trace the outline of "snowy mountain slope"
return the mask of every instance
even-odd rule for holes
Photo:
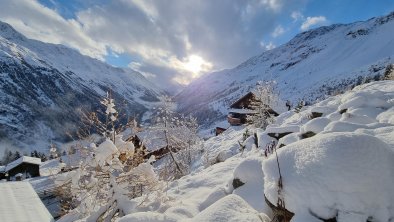
[[[380,81],[358,86],[344,94],[330,97],[312,106],[306,106],[299,113],[292,110],[278,116],[275,123],[265,130],[261,129],[248,128],[249,136],[244,136],[247,128],[231,127],[223,133],[204,142],[205,154],[194,164],[196,168],[190,174],[167,184],[156,198],[149,193],[144,196],[129,200],[124,216],[117,221],[134,221],[271,221],[274,214],[264,200],[264,194],[271,203],[276,204],[278,196],[278,167],[276,156],[272,150],[265,154],[269,144],[275,140],[283,182],[282,197],[286,204],[287,209],[295,214],[291,221],[300,222],[335,221],[341,222],[370,221],[388,222],[394,220],[394,194],[392,185],[394,181],[394,81]],[[83,216],[78,220],[78,215],[75,211],[58,221],[87,221]],[[293,132],[277,141],[267,133]],[[312,118],[311,112],[320,112],[322,117]],[[245,149],[240,151],[238,142],[245,145]],[[256,146],[254,132],[258,135],[258,146]]]
[[[67,130],[72,131],[74,126],[80,120],[76,110],[82,107],[88,110],[97,109],[100,100],[109,90],[118,103],[118,110],[123,110],[132,115],[141,116],[160,99],[158,98],[163,92],[137,72],[130,69],[115,68],[100,61],[80,54],[76,51],[61,45],[48,44],[34,40],[28,39],[13,29],[10,25],[0,22],[0,122],[0,138],[3,142],[8,139],[17,146],[24,146],[28,143],[30,148],[41,149],[52,140],[56,142],[61,142],[65,140],[65,134]],[[42,140],[42,144],[36,143]]]
[[[386,16],[378,18],[373,18],[367,21],[348,24],[340,24],[323,27],[300,33],[287,43],[272,50],[267,51],[258,56],[252,58],[233,69],[224,70],[206,75],[193,82],[176,96],[180,111],[193,114],[198,117],[201,122],[207,124],[213,120],[217,120],[227,113],[227,106],[254,88],[257,81],[268,80],[275,80],[278,84],[278,90],[283,100],[290,100],[294,104],[302,99],[311,102],[322,98],[326,95],[335,93],[361,83],[366,80],[377,79],[381,78],[388,64],[394,63],[394,39],[392,34],[394,30],[394,12]]]

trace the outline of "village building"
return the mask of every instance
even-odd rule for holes
[[[6,179],[5,166],[0,166],[0,181],[4,179]]]
[[[29,182],[20,181],[16,182],[0,182],[0,221],[15,222],[27,221],[32,222],[53,222],[55,221],[47,209],[44,205],[35,191]]]
[[[39,170],[41,162],[40,158],[31,157],[27,156],[23,156],[18,159],[6,165],[4,170],[6,179],[9,180],[22,180],[27,178],[38,177],[40,176],[40,172]]]
[[[245,124],[247,123],[247,117],[250,115],[256,114],[256,111],[253,109],[252,104],[256,99],[254,93],[250,92],[245,95],[232,104],[230,106],[229,113],[227,117],[228,123],[233,126]],[[274,116],[278,116],[278,113],[273,110],[272,108],[268,107],[268,109],[267,109],[270,114]]]
[[[229,125],[228,121],[223,121],[221,122],[216,125],[215,131],[215,135],[217,136],[219,135],[225,131],[230,127],[230,123]]]
[[[146,130],[141,132],[137,133],[135,138],[139,141],[142,147],[146,152],[146,154],[143,158],[148,158],[153,155],[158,159],[163,156],[169,152],[166,141],[164,131]]]

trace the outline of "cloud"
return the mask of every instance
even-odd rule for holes
[[[42,41],[57,44],[63,44],[77,49],[86,55],[103,60],[103,57],[106,53],[105,45],[95,41],[84,32],[83,27],[79,22],[73,19],[66,20],[55,11],[45,7],[33,0],[28,0],[6,1],[1,0],[0,15],[0,20],[9,23],[17,30],[21,32],[28,37]]]
[[[261,40],[260,45],[261,47],[266,50],[270,50],[276,48],[276,45],[272,42],[270,42],[267,44],[262,41]]]
[[[318,16],[316,17],[307,17],[305,21],[303,22],[301,26],[301,30],[306,31],[304,30],[308,30],[311,26],[321,25],[327,23],[327,21],[326,17],[322,16]]]
[[[298,11],[294,11],[291,13],[291,18],[293,19],[293,23],[294,22],[305,20],[305,19],[302,13]]]
[[[285,33],[285,29],[280,25],[278,25],[271,34],[271,36],[275,38]]]
[[[233,0],[198,1],[170,0],[122,0],[102,1],[100,4],[85,6],[68,19],[63,18],[56,10],[45,7],[35,0],[22,0],[12,1],[0,0],[2,7],[0,7],[0,19],[11,24],[19,31],[31,38],[47,42],[64,44],[77,49],[82,53],[96,58],[103,59],[109,51],[119,55],[125,53],[138,60],[132,62],[138,63],[138,70],[158,85],[169,86],[175,82],[186,84],[203,73],[221,69],[234,67],[252,56],[261,53],[260,40],[266,36],[280,36],[284,31],[281,26],[274,27],[284,14],[288,14],[303,5],[305,0],[247,0],[243,1]],[[264,46],[264,48],[271,48],[275,45],[271,43]]]

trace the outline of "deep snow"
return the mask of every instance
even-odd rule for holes
[[[394,103],[394,81],[381,81],[359,86],[345,94],[327,98],[313,106],[305,107],[298,113],[291,111],[282,114],[276,118],[276,122],[266,130],[240,127],[231,127],[222,134],[204,142],[205,152],[196,162],[191,173],[179,179],[165,184],[161,198],[148,198],[142,197],[130,200],[131,204],[125,216],[117,221],[270,221],[274,214],[264,201],[264,194],[271,203],[276,204],[278,187],[278,171],[275,153],[269,153],[266,158],[263,151],[275,140],[283,181],[282,197],[288,210],[295,213],[292,222],[301,222],[320,221],[317,217],[325,219],[336,217],[339,222],[373,221],[388,222],[394,219],[394,131],[394,124],[390,121]],[[267,133],[286,133],[291,133],[277,141]],[[323,116],[312,119],[311,112],[320,112]],[[65,218],[61,221],[75,221],[75,214]],[[305,132],[314,132],[313,136],[306,138],[302,137]],[[254,131],[259,140],[256,148]],[[364,121],[363,117],[369,117],[368,122]],[[246,148],[241,150],[239,144]]]

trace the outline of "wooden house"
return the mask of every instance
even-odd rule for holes
[[[39,158],[31,157],[27,156],[23,156],[18,159],[10,163],[5,166],[5,171],[7,180],[14,180],[16,179],[16,175],[19,174],[20,179],[23,179],[35,177],[39,177],[40,176],[39,167],[40,169],[41,159]]]
[[[233,126],[237,125],[241,125],[247,123],[247,119],[248,115],[252,115],[256,113],[252,106],[252,102],[256,100],[255,95],[251,92],[250,92],[245,95],[230,105],[229,113],[227,117],[228,122]],[[278,113],[273,110],[274,109],[268,107],[268,111],[271,115],[276,116],[278,116]]]
[[[230,124],[226,121],[225,121],[218,123],[216,126],[215,131],[215,135],[217,136],[224,132],[225,131],[230,127]]]
[[[5,166],[0,166],[0,180],[6,179]]]

